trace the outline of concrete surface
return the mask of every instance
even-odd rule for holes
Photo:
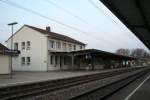
[[[61,79],[66,78],[79,76],[83,75],[87,75],[96,73],[107,72],[115,70],[126,69],[128,68],[119,68],[117,69],[111,69],[105,70],[89,71],[57,71],[41,72],[13,72],[12,77],[11,79],[10,77],[4,78],[0,78],[0,87],[12,86],[13,85],[23,84],[35,82],[38,82],[46,80],[50,80]]]

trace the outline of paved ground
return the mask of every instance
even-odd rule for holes
[[[127,86],[120,90],[114,94],[107,98],[105,99],[108,100],[150,100],[150,73],[149,73],[144,76],[138,79]]]
[[[70,71],[52,71],[50,72],[13,72],[12,78],[9,77],[5,78],[1,78],[0,81],[0,87],[12,85],[19,84],[29,83],[34,82],[48,80],[60,79],[65,78],[78,76],[85,75],[89,74],[98,73],[98,71],[74,71],[76,72]]]
[[[41,81],[48,80],[62,79],[63,78],[74,77],[84,75],[97,73],[106,72],[114,70],[119,70],[122,68],[119,68],[117,69],[102,70],[96,71],[58,71],[42,72],[13,72],[12,78],[8,77],[9,78],[0,78],[0,87],[10,86],[13,85],[20,84],[24,84],[28,83]],[[121,69],[125,69],[127,68],[123,68]]]

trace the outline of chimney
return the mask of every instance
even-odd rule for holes
[[[46,30],[47,32],[51,32],[51,28],[48,26],[47,25]]]

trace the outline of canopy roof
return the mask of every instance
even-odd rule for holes
[[[0,54],[7,55],[5,54],[10,55],[16,55],[20,54],[20,51],[18,50],[11,50],[6,47],[0,43]]]
[[[104,51],[95,49],[84,49],[86,50],[81,50],[68,52],[54,51],[50,51],[51,53],[58,54],[66,55],[67,54],[68,55],[73,54],[77,56],[87,55],[90,54],[94,56],[98,56],[104,58],[112,59],[125,60],[134,60],[138,58],[136,58],[127,56],[119,55],[117,54]]]
[[[110,10],[125,24],[139,39],[150,49],[150,0],[100,0],[106,7]]]

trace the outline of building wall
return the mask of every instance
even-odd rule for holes
[[[48,41],[48,50],[55,51],[61,51],[68,52],[72,51],[80,50],[84,50],[85,49],[85,45],[82,45],[74,43],[69,42],[56,39],[53,39],[49,38]],[[51,45],[50,41],[54,41],[54,48],[51,47]],[[61,44],[60,48],[57,48],[57,42],[60,42],[60,46]],[[63,42],[64,43],[66,44],[66,50],[64,50]],[[72,49],[70,50],[69,51],[69,46],[70,44]],[[74,50],[74,44],[76,47],[76,49]],[[81,49],[81,47],[82,47],[82,48]]]
[[[18,31],[14,36],[13,38],[14,38],[13,44],[14,43],[18,43],[18,48],[21,52],[21,54],[19,56],[15,57],[13,57],[13,70],[18,71],[47,71],[47,39],[46,35],[43,34],[29,28],[25,26],[23,26],[23,28]],[[30,57],[31,62],[30,65],[27,65],[26,62],[23,66],[21,63],[21,58],[24,57]],[[26,50],[26,46],[25,45],[25,50],[22,50],[21,47],[21,43],[23,42],[27,43],[25,42],[30,41],[30,50]],[[10,38],[7,42],[7,45],[10,49]]]
[[[0,54],[0,65],[1,63],[0,68],[0,74],[9,74],[10,73],[9,60],[9,56],[8,55],[4,55]]]
[[[49,63],[48,63],[48,70],[60,70],[61,69],[61,70],[68,70],[71,69],[71,58],[69,56],[57,55],[51,53],[49,54],[49,57],[48,57]],[[51,55],[53,57],[53,59],[51,64]],[[64,63],[64,56],[66,60],[66,63]],[[57,57],[57,64],[55,59]],[[60,60],[61,59],[61,60]],[[61,61],[61,62],[60,62]]]
[[[83,50],[85,49],[85,45],[81,45],[69,42],[56,39],[53,39],[46,36],[48,35],[45,35],[34,30],[29,28],[25,26],[22,28],[14,35],[13,40],[13,49],[14,47],[14,43],[18,43],[18,50],[22,51],[21,52],[21,54],[19,56],[13,57],[13,70],[16,71],[39,71],[56,70],[60,70],[60,69],[64,70],[71,69],[71,57],[70,60],[67,60],[67,64],[64,64],[64,56],[58,55],[51,54],[50,52],[53,51],[63,51],[65,52],[74,51],[74,44],[76,47],[75,51],[76,50]],[[21,61],[22,57],[30,57],[31,62],[30,65],[25,64],[23,65],[22,66]],[[26,46],[25,46],[25,50],[22,50],[21,45],[22,42],[25,42],[25,45],[27,41],[30,41],[30,50],[26,50]],[[11,40],[10,38],[7,42],[7,47],[10,48],[11,46]],[[54,41],[54,46],[52,49],[51,46],[50,41]],[[51,56],[53,56],[54,62],[55,63],[51,64]],[[66,50],[64,50],[63,42],[64,43],[66,43]],[[60,42],[60,48],[57,47],[57,42]],[[56,56],[57,56],[57,64],[55,60]],[[61,67],[60,64],[60,56],[61,56]],[[71,45],[71,50],[69,49],[69,45]]]
[[[66,62],[68,63],[64,64],[64,55],[55,55],[49,52],[54,51],[60,52],[58,51],[63,52],[67,52],[79,50],[83,50],[85,49],[85,45],[82,45],[77,44],[73,43],[60,40],[56,39],[53,39],[49,38],[48,41],[48,51],[49,49],[48,59],[49,63],[48,61],[48,70],[58,70],[62,69],[63,70],[67,70],[71,69],[71,56],[70,58],[66,56],[67,61]],[[55,42],[54,43],[53,49],[51,46],[51,41]],[[53,56],[53,64],[51,64],[51,56]],[[58,48],[57,43],[58,41],[60,44],[60,48]],[[66,49],[64,49],[64,44],[63,46],[64,42],[66,45]],[[72,49],[70,51],[69,47],[70,48],[69,46],[70,44]],[[57,57],[57,64],[55,58]],[[74,48],[74,44],[76,48],[75,50]],[[61,58],[61,63],[60,61]],[[82,46],[82,48],[80,47]]]

